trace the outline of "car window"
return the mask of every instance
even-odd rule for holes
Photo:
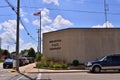
[[[115,61],[120,61],[120,57],[118,56],[112,56],[112,60]]]
[[[6,59],[5,62],[13,62],[13,59]]]

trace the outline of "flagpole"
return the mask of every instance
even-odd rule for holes
[[[39,26],[40,25],[38,28],[38,43],[37,52],[40,53],[41,53],[41,33],[42,35],[41,30],[41,11],[39,12],[34,13],[34,16],[39,16],[40,22]]]
[[[40,37],[40,43],[39,41],[40,45],[40,55],[41,53],[41,33],[42,35],[41,30],[41,10],[40,12],[40,17],[39,15],[40,19],[40,33],[39,31],[40,35],[39,33]]]

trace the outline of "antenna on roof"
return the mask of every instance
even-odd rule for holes
[[[105,20],[106,28],[110,27],[107,25],[108,20],[107,17],[107,11],[109,11],[109,7],[107,3],[106,4],[106,0],[104,0],[104,8]]]

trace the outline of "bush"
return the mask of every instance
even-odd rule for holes
[[[38,53],[37,52],[35,60],[38,62],[41,61],[42,54]]]
[[[51,65],[50,64],[50,68],[67,68],[67,64],[55,63]]]
[[[37,69],[38,68],[48,67],[49,66],[47,61],[40,61],[42,62],[37,62],[36,65]]]
[[[78,66],[79,65],[79,61],[77,60],[73,60],[72,64],[75,66]]]
[[[51,68],[67,68],[68,67],[67,64],[63,63],[65,62],[59,62],[61,61],[57,62],[48,60],[44,60],[42,59],[41,61],[36,63],[36,67],[38,68],[42,68],[46,67]]]
[[[4,62],[2,61],[4,60],[0,59],[0,63]]]

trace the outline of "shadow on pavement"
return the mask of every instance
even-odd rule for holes
[[[102,71],[99,73],[93,73],[89,72],[87,73],[94,74],[120,74],[120,71],[118,71],[114,70],[116,71],[112,70],[113,71],[109,70],[107,71]]]
[[[35,79],[34,79],[29,76],[22,73],[19,73],[22,75],[27,78],[31,80],[37,80]]]
[[[35,79],[30,77],[31,76],[25,75],[27,74],[19,73],[30,80],[37,80],[37,76]],[[39,79],[42,80],[52,80],[50,79]]]

